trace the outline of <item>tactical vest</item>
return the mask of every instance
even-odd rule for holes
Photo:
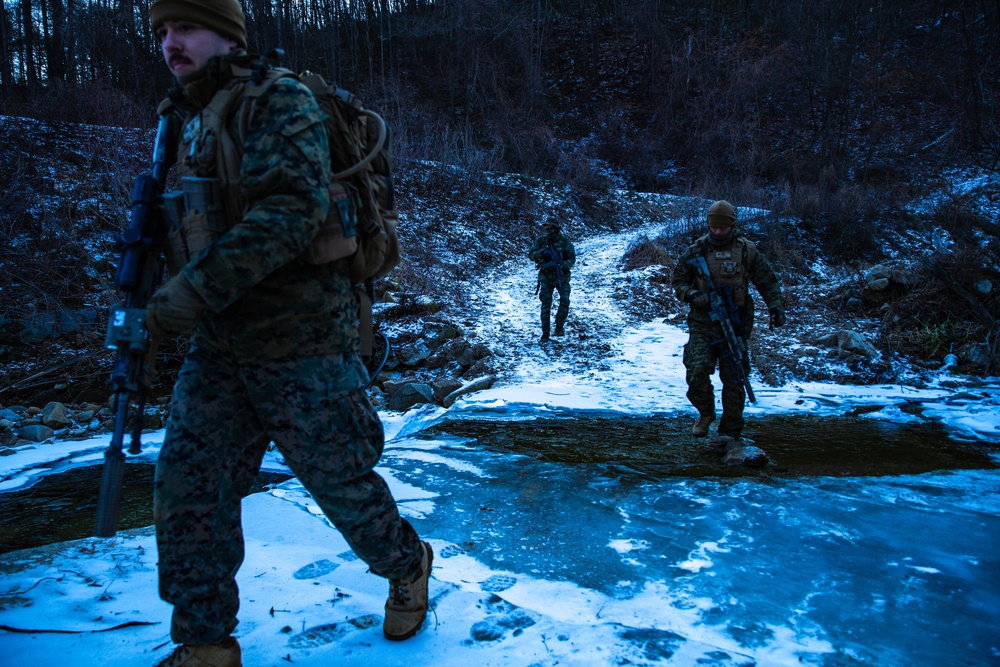
[[[747,287],[749,279],[749,266],[755,262],[757,252],[754,243],[738,235],[727,249],[716,249],[708,240],[707,234],[698,240],[716,288],[719,292],[725,288],[730,292],[735,306],[741,309],[747,301]],[[695,288],[706,292],[710,289],[707,283],[700,275],[695,278]]]
[[[264,78],[255,83],[253,70],[233,65],[231,79],[212,98],[208,105],[185,119],[178,147],[176,169],[181,189],[163,193],[163,205],[167,228],[166,258],[169,275],[175,275],[184,266],[243,219],[247,208],[241,194],[241,168],[245,139],[257,99],[279,78],[296,75],[290,71],[278,68],[270,69]],[[330,209],[322,230],[301,256],[309,264],[323,264],[353,255],[358,246],[353,233],[354,213],[350,195],[342,183],[330,181]],[[165,99],[157,113],[167,112],[174,102]],[[235,126],[237,137],[229,130]]]

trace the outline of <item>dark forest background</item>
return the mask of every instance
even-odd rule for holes
[[[740,201],[783,206],[805,218],[880,206],[878,196],[867,205],[869,189],[918,182],[946,163],[996,167],[1000,150],[1000,0],[684,0],[394,0],[244,0],[251,51],[283,48],[290,68],[323,72],[387,115],[395,127],[397,160],[430,159],[466,167],[525,173],[585,185],[602,185],[613,175],[638,189],[678,192],[723,192]],[[0,113],[48,120],[152,127],[154,104],[170,83],[147,18],[149,0],[5,0],[0,22]]]

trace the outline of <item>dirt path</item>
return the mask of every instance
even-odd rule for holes
[[[577,260],[572,272],[570,313],[566,325],[567,335],[546,345],[540,344],[539,299],[534,292],[538,272],[527,258],[504,266],[484,278],[482,287],[469,307],[477,322],[476,334],[496,355],[503,369],[521,379],[529,379],[534,373],[581,372],[600,366],[601,362],[617,350],[624,330],[642,323],[629,310],[621,307],[622,294],[632,295],[627,289],[627,278],[621,271],[622,258],[628,248],[641,236],[656,236],[666,224],[658,223],[627,232],[594,236],[575,242]],[[558,301],[553,306],[553,317]]]

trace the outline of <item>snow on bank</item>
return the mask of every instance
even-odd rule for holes
[[[696,629],[698,607],[678,608],[664,603],[674,597],[662,584],[648,583],[635,595],[621,600],[565,582],[534,580],[529,576],[493,571],[461,552],[456,545],[430,539],[437,555],[431,591],[434,608],[423,632],[403,644],[382,639],[380,613],[386,594],[384,581],[370,574],[322,519],[272,494],[251,495],[244,504],[247,556],[239,577],[243,601],[237,633],[243,645],[245,665],[400,665],[433,665],[464,667],[470,664],[515,665],[544,664],[597,665],[613,663],[618,656],[660,651],[678,664],[693,664],[698,658],[720,651],[751,660],[733,639],[704,627],[685,640],[675,631]],[[6,556],[1,561],[5,570],[0,623],[33,632],[5,632],[0,638],[7,664],[149,666],[169,652],[169,607],[157,598],[155,583],[156,549],[150,529],[141,529],[107,540],[90,539]],[[824,641],[806,635],[782,637],[777,644],[755,654],[769,664],[798,664],[796,653],[820,654],[830,650]],[[626,629],[638,625],[646,629],[654,645],[633,648]]]

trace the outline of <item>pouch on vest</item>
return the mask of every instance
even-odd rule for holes
[[[181,179],[182,190],[163,194],[162,198],[164,215],[167,221],[166,259],[170,275],[175,275],[185,265],[226,232],[228,227],[222,202],[219,179],[186,176]]]
[[[353,198],[344,184],[335,182],[330,184],[330,204],[328,214],[323,226],[301,256],[308,264],[321,265],[353,255],[358,248],[356,226],[356,216],[352,202]]]
[[[189,254],[192,259],[226,232],[228,227],[221,197],[220,179],[186,176],[181,179],[184,196],[184,213],[182,224]]]
[[[705,254],[705,260],[717,289],[721,295],[723,289],[729,292],[734,305],[738,308],[742,307],[746,301],[746,285],[747,279],[743,259],[743,245],[741,240],[737,240],[729,250],[722,250],[710,251]],[[699,277],[696,281],[696,288],[704,290],[708,289],[707,282]]]
[[[182,224],[184,206],[183,201],[183,192],[177,190],[164,193],[161,198],[161,203],[163,215],[166,222],[166,241],[164,251],[168,273],[171,277],[176,275],[190,259],[183,237]]]
[[[747,291],[745,285],[740,284],[738,285],[731,285],[731,296],[734,304],[737,308],[741,308],[745,304]]]
[[[730,259],[719,261],[719,281],[721,285],[728,286],[733,303],[736,307],[740,307],[744,306],[746,291],[744,273],[741,261]]]

